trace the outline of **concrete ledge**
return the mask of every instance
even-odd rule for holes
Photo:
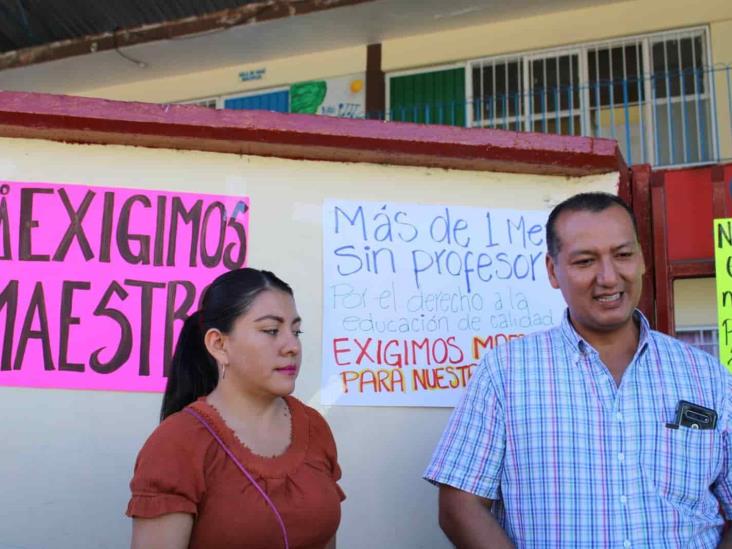
[[[335,118],[330,117],[253,111],[216,110],[190,105],[170,105],[124,102],[70,96],[19,92],[0,92],[0,137],[36,138],[87,144],[115,144],[280,157],[284,158],[434,167],[536,174],[578,176],[627,170],[615,140],[483,129]]]

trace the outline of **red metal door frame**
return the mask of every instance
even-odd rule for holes
[[[714,257],[692,259],[672,260],[669,251],[667,194],[666,179],[667,171],[660,171],[651,173],[650,190],[653,240],[653,261],[655,269],[655,326],[657,330],[675,336],[674,303],[673,281],[681,279],[715,277]],[[727,217],[724,165],[711,166],[712,194],[712,212],[714,218]]]

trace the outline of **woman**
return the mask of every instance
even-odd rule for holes
[[[315,411],[291,396],[301,361],[300,323],[291,288],[270,272],[247,268],[228,272],[218,277],[206,291],[200,310],[186,320],[176,346],[161,411],[162,422],[146,442],[137,459],[127,513],[133,520],[132,548],[263,548],[318,549],[335,547],[335,534],[340,518],[340,502],[345,498],[337,484],[340,474],[333,437],[324,419]]]

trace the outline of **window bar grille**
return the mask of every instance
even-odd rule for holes
[[[568,127],[570,131],[570,135],[574,135],[574,120],[573,116],[574,100],[574,82],[573,59],[573,54],[569,54],[567,58],[569,66],[569,75],[568,96],[569,112]],[[557,124],[561,127],[559,119]],[[559,86],[559,76],[557,79]],[[559,65],[559,61],[557,61],[557,66]]]
[[[630,125],[631,125],[629,104],[628,81],[626,55],[626,49],[625,44],[621,45],[622,59],[622,89],[624,109],[625,125],[625,139],[629,165],[633,165],[632,152],[632,148]]]
[[[652,53],[649,39],[644,39],[640,44],[643,60],[640,67],[649,67],[648,76],[643,72],[639,73],[643,76],[644,83],[643,84],[645,103],[644,109],[648,122],[645,135],[646,143],[646,147],[643,152],[645,161],[654,164],[659,161],[659,143],[657,126],[658,122],[656,107],[655,93],[656,81],[653,69]]]
[[[686,99],[684,76],[684,72],[681,49],[681,39],[679,36],[676,41],[676,45],[678,62],[678,70],[680,86],[680,99],[682,116],[681,118],[682,130],[681,128],[683,149],[684,152],[683,161],[688,163],[689,153],[689,146],[687,133],[688,129],[688,125],[686,103],[685,97]]]
[[[484,78],[485,62],[481,60],[480,69],[479,79],[480,95],[480,104],[479,108],[480,112],[480,127],[484,126],[485,116],[484,110],[486,109],[486,104],[485,85]]]
[[[656,90],[657,84],[657,75],[653,72],[650,77],[651,83],[651,99],[653,118],[654,138],[653,142],[654,146],[654,157],[656,161],[660,163],[660,144],[661,140],[660,137],[658,115],[657,111],[658,107],[658,103]]]
[[[508,104],[507,100],[509,92],[509,63],[507,60],[504,64],[504,91],[502,99],[503,107],[503,123],[502,128],[507,129],[508,127],[508,121],[509,113]]]
[[[666,42],[663,42],[663,53],[664,61],[663,74],[665,74],[665,96],[666,100],[668,144],[669,152],[669,164],[675,164],[674,135],[671,108],[671,97],[670,76],[668,68],[668,59]]]
[[[700,91],[702,88],[703,73],[701,69],[695,68],[694,72],[695,76],[695,96],[696,118],[697,134],[699,141],[699,161],[703,161],[707,159],[707,146],[705,117],[703,114],[704,106],[700,104],[702,100]]]
[[[475,96],[467,105],[452,105],[449,118],[453,124],[461,119],[458,108],[479,111],[468,118],[478,126],[549,133],[621,138],[629,163],[648,162],[658,165],[669,165],[701,161],[719,155],[718,127],[711,116],[714,106],[715,87],[732,86],[732,66],[710,72],[702,61],[704,46],[697,31],[686,31],[582,46],[579,56],[565,51],[552,55],[529,55],[508,60],[499,58],[476,61],[471,76],[476,79],[480,73],[481,81],[470,87]],[[426,119],[446,118],[445,106],[434,112],[436,103],[430,103]],[[732,93],[727,99],[732,111]]]
[[[696,125],[697,137],[699,141],[698,146],[698,156],[697,160],[701,161],[706,158],[705,145],[705,136],[703,131],[700,108],[701,82],[698,78],[698,68],[696,62],[696,41],[694,36],[691,36],[690,40],[691,44],[692,60],[692,71],[694,87],[694,102],[696,118],[695,123]]]
[[[573,103],[574,95],[572,86],[567,86],[567,93],[569,105],[568,115],[568,127],[570,135],[575,135],[574,128],[574,107]]]
[[[595,106],[596,128],[597,136],[602,138],[601,111],[600,105],[601,101],[601,91],[600,86],[601,86],[599,65],[600,67],[599,51],[597,47],[595,49],[595,80],[594,84],[595,88]]]
[[[680,76],[680,99],[682,116],[681,120],[682,126],[682,140],[684,153],[683,160],[685,163],[689,162],[690,155],[690,146],[688,132],[689,131],[688,114],[688,110],[686,106],[686,90],[684,74],[684,70],[682,68],[679,72]]]
[[[561,92],[560,87],[558,81],[557,84],[554,88],[555,117],[555,134],[561,134],[560,112]]]
[[[495,60],[493,60],[492,65],[491,76],[492,80],[491,93],[491,128],[496,128],[496,112],[497,108],[496,101],[496,71]]]
[[[608,51],[609,83],[610,111],[610,117],[611,135],[613,139],[617,139],[616,130],[615,107],[615,95],[614,91],[615,86],[614,69],[612,59],[611,51],[609,48]]]
[[[543,80],[542,82],[540,100],[542,120],[542,132],[547,134],[546,104],[546,100],[548,91],[547,86],[547,76],[546,59],[542,59],[541,61]]]
[[[533,115],[533,96],[535,92],[532,83],[533,67],[530,61],[524,65],[525,76],[528,76],[525,80],[526,84],[526,88],[523,95],[524,106],[526,114],[523,123],[525,131],[533,131],[533,129],[530,125]]]
[[[554,101],[554,121],[555,125],[554,134],[561,134],[561,101],[562,97],[560,68],[561,56],[556,56],[554,59],[555,68],[554,73],[555,80],[553,89]],[[547,103],[545,110],[549,109],[550,98],[549,94],[552,92],[552,88],[549,88],[548,78],[545,76],[544,87],[547,97]],[[549,61],[545,58],[544,62],[545,64]],[[546,130],[548,134],[548,126]]]
[[[644,110],[645,98],[642,92],[642,79],[643,74],[640,63],[641,61],[641,50],[640,46],[637,42],[635,45],[636,67],[636,91],[638,99],[637,105],[639,122],[640,146],[640,152],[641,162],[645,163],[646,161],[645,124],[644,119]]]
[[[508,91],[506,90],[501,99],[502,101],[502,106],[504,115],[503,116],[503,120],[502,127],[504,130],[509,129],[509,124],[510,124],[509,120],[508,111]]]
[[[711,96],[710,99],[710,103],[707,111],[711,118],[711,113],[716,111],[716,72],[713,67],[710,67],[708,71],[705,71],[709,83]],[[719,127],[717,121],[713,120],[710,123],[710,132],[713,142],[715,158],[720,159]],[[728,95],[732,95],[732,90],[728,88]]]

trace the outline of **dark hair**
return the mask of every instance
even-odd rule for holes
[[[218,384],[218,368],[214,359],[208,352],[204,343],[204,334],[213,327],[224,333],[229,333],[236,319],[247,312],[257,296],[265,290],[274,289],[293,295],[291,287],[271,272],[249,268],[244,268],[227,272],[216,278],[204,293],[200,309],[187,318],[180,332],[170,367],[161,409],[161,421],[170,415],[181,410],[199,397],[209,394]]]
[[[572,212],[587,211],[597,213],[612,207],[620,207],[627,212],[631,220],[636,238],[638,238],[638,233],[636,220],[633,212],[627,204],[617,196],[609,193],[601,192],[587,192],[574,195],[554,207],[549,216],[546,225],[546,232],[547,252],[550,257],[555,258],[560,250],[561,243],[557,235],[555,226],[558,219],[563,212]]]

